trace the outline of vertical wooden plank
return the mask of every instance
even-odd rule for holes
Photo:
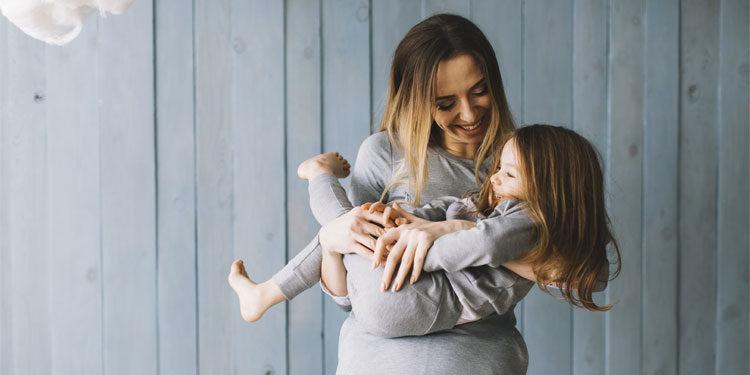
[[[195,168],[193,52],[193,41],[191,37],[193,30],[193,8],[178,0],[155,2],[156,105],[157,179],[157,221],[158,255],[157,259],[158,331],[159,374],[197,374],[196,286],[195,199],[194,174]]]
[[[572,80],[572,1],[549,2],[535,0],[525,2],[524,39],[524,120],[529,123],[539,122],[570,126],[572,118],[572,107],[571,96],[573,91]],[[571,370],[572,310],[568,302],[556,300],[535,287],[525,299],[523,309],[524,333],[529,353],[529,374],[569,374]]]
[[[472,0],[471,4],[472,14],[472,19],[483,32],[493,46],[500,68],[506,95],[508,101],[515,119],[520,124],[522,119],[523,83],[523,3],[515,0]]]
[[[3,113],[4,133],[4,195],[6,200],[5,213],[7,222],[4,242],[7,246],[4,258],[4,284],[8,292],[3,299],[7,307],[6,318],[10,324],[4,340],[9,347],[6,367],[13,374],[51,373],[49,282],[48,268],[56,266],[48,262],[48,239],[45,231],[48,222],[47,201],[47,165],[46,134],[47,106],[43,99],[46,90],[45,61],[45,47],[43,43],[32,39],[10,24],[5,31],[4,69],[6,74],[2,83],[6,91],[4,106],[8,111]]]
[[[573,124],[574,129],[593,143],[603,156],[607,146],[606,133],[607,109],[607,53],[608,9],[606,3],[596,0],[575,0],[573,6]],[[579,375],[596,375],[605,373],[605,313],[574,309],[573,313],[572,372]],[[606,299],[603,293],[595,296],[595,301],[599,304],[606,304]]]
[[[322,9],[323,79],[323,151],[337,151],[350,161],[354,161],[359,145],[370,133],[370,36],[370,14],[368,0],[324,0]],[[335,372],[338,354],[338,333],[346,314],[337,307],[330,299],[326,298],[324,304],[324,374],[330,374]],[[348,188],[348,179],[343,183]]]
[[[284,138],[284,13],[283,2],[274,2],[238,0],[232,3],[231,23],[232,27],[232,93],[231,120],[233,125],[234,177],[234,246],[236,257],[245,259],[248,274],[260,280],[266,280],[285,264],[286,232],[284,210],[285,201]],[[259,322],[248,324],[237,318],[233,319],[235,336],[235,371],[239,373],[287,373],[286,360],[286,312],[283,306],[267,311]]]
[[[644,40],[645,56],[644,104],[643,167],[643,304],[642,373],[676,375],[678,333],[676,316],[678,289],[678,245],[676,233],[678,225],[678,204],[679,188],[676,167],[678,163],[679,115],[679,51],[679,4],[677,0],[647,2],[644,20],[646,36]]]
[[[158,370],[157,347],[155,201],[154,109],[153,52],[153,9],[151,1],[140,1],[133,4],[124,15],[100,20],[100,52],[98,60],[98,74],[100,109],[100,136],[102,233],[104,356],[104,374],[155,374]]]
[[[48,189],[49,223],[46,229],[51,247],[49,276],[54,282],[50,283],[50,301],[55,313],[49,315],[52,327],[52,374],[97,374],[103,372],[102,353],[102,288],[101,245],[100,164],[99,88],[93,72],[97,70],[98,42],[97,18],[88,19],[80,36],[65,47],[48,46],[46,73],[48,78],[45,99],[48,110]]]
[[[0,373],[10,374],[10,362],[12,357],[10,341],[10,333],[11,319],[9,311],[10,307],[7,296],[11,294],[9,255],[10,248],[8,240],[9,228],[9,215],[8,211],[9,199],[8,187],[9,173],[6,163],[9,156],[5,154],[10,147],[7,142],[6,130],[8,101],[7,85],[0,85],[0,296],[4,297],[0,299]],[[7,34],[7,22],[4,17],[0,17],[0,51],[8,51]],[[3,52],[0,56],[0,82],[8,82],[7,64],[8,54]]]
[[[371,64],[372,68],[371,77],[371,104],[373,120],[371,126],[371,132],[378,131],[387,100],[387,93],[390,75],[390,69],[394,52],[398,44],[408,31],[420,21],[422,11],[420,1],[411,1],[386,0],[372,2],[371,40],[372,46]]]
[[[681,48],[680,139],[680,197],[679,210],[680,214],[679,233],[680,255],[679,304],[679,374],[710,374],[715,370],[716,350],[716,301],[717,273],[716,269],[717,237],[716,233],[717,213],[717,119],[718,114],[717,93],[718,87],[719,3],[714,1],[683,0],[681,4],[681,27],[680,44]]]
[[[321,151],[321,118],[322,108],[321,85],[321,1],[297,0],[288,0],[286,6],[286,145],[286,173],[287,185],[286,196],[287,206],[286,210],[287,240],[287,259],[293,258],[317,233],[319,227],[310,210],[306,181],[298,178],[296,172],[298,164]],[[292,375],[303,374],[323,374],[323,297],[319,287],[314,287],[288,302],[288,373]]]
[[[644,48],[643,5],[639,2],[611,2],[610,7],[610,18],[609,111],[609,140],[608,161],[609,211],[622,255],[622,271],[619,277],[609,284],[609,301],[618,303],[608,314],[607,370],[610,375],[642,373],[641,345],[642,263],[642,208],[643,154]]]
[[[750,88],[748,82],[749,44],[748,25],[748,1],[724,0],[721,4],[720,24],[719,97],[719,142],[717,250],[717,291],[716,374],[750,374],[747,358],[750,351],[749,338],[749,327],[750,315],[748,311],[750,289],[748,285],[750,241],[747,234],[750,227],[750,202],[748,198],[749,184],[748,140],[750,119],[747,105]]]
[[[470,18],[472,14],[471,9],[471,0],[422,0],[422,12],[423,18],[427,18],[435,14],[442,13],[449,13],[461,15],[467,18]]]
[[[230,374],[233,370],[233,322],[241,319],[236,301],[236,297],[227,284],[226,276],[234,256],[232,249],[233,243],[233,163],[231,109],[231,83],[232,79],[230,50],[231,46],[231,0],[196,0],[194,17],[196,140],[196,193],[198,261],[198,350],[199,374]]]

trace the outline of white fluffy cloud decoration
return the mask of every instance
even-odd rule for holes
[[[76,38],[82,29],[83,21],[94,12],[98,12],[104,17],[107,13],[120,14],[130,6],[133,0],[0,0],[0,11],[14,24],[27,34],[35,38],[50,44],[64,45]]]

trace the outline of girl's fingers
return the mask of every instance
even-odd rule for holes
[[[413,222],[419,220],[420,220],[420,218],[410,213],[409,213],[399,206],[398,203],[394,203],[392,208],[395,211],[402,217],[407,219],[409,222]]]
[[[375,202],[370,204],[369,205],[369,210],[368,208],[369,213],[373,213],[377,211],[378,212],[382,212],[385,207],[381,202]]]
[[[399,240],[392,248],[387,258],[384,269],[381,286],[381,291],[387,290],[389,286],[395,269],[400,260],[403,253],[406,247],[406,241]]]
[[[390,221],[391,217],[393,211],[391,207],[385,207],[383,210],[382,221],[382,225],[385,227],[392,227],[391,220]]]

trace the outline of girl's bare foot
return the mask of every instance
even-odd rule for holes
[[[232,264],[228,280],[230,285],[238,296],[242,318],[248,322],[258,321],[269,308],[285,299],[283,295],[275,284],[270,280],[260,284],[255,283],[249,279],[242,260],[237,260]]]
[[[347,160],[342,157],[338,152],[330,152],[318,155],[306,160],[299,165],[297,172],[299,177],[303,179],[309,180],[323,173],[331,173],[338,178],[344,178],[348,176],[350,172],[350,165]]]

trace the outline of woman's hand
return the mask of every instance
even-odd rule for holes
[[[385,230],[377,224],[381,221],[382,217],[379,213],[371,213],[366,209],[361,206],[354,208],[345,214],[324,225],[319,232],[319,239],[322,250],[342,254],[355,253],[372,261],[376,242],[376,238],[384,234]]]
[[[382,279],[381,290],[385,291],[389,287],[396,265],[400,263],[399,270],[394,281],[393,291],[398,291],[404,283],[407,273],[412,270],[410,282],[413,283],[417,281],[421,273],[425,258],[434,241],[441,236],[458,230],[467,229],[474,226],[473,222],[458,220],[435,222],[428,221],[407,213],[396,204],[392,207],[401,216],[408,220],[409,224],[402,225],[391,229],[377,239],[375,248],[373,265],[374,269],[380,264],[385,251],[389,249]]]

